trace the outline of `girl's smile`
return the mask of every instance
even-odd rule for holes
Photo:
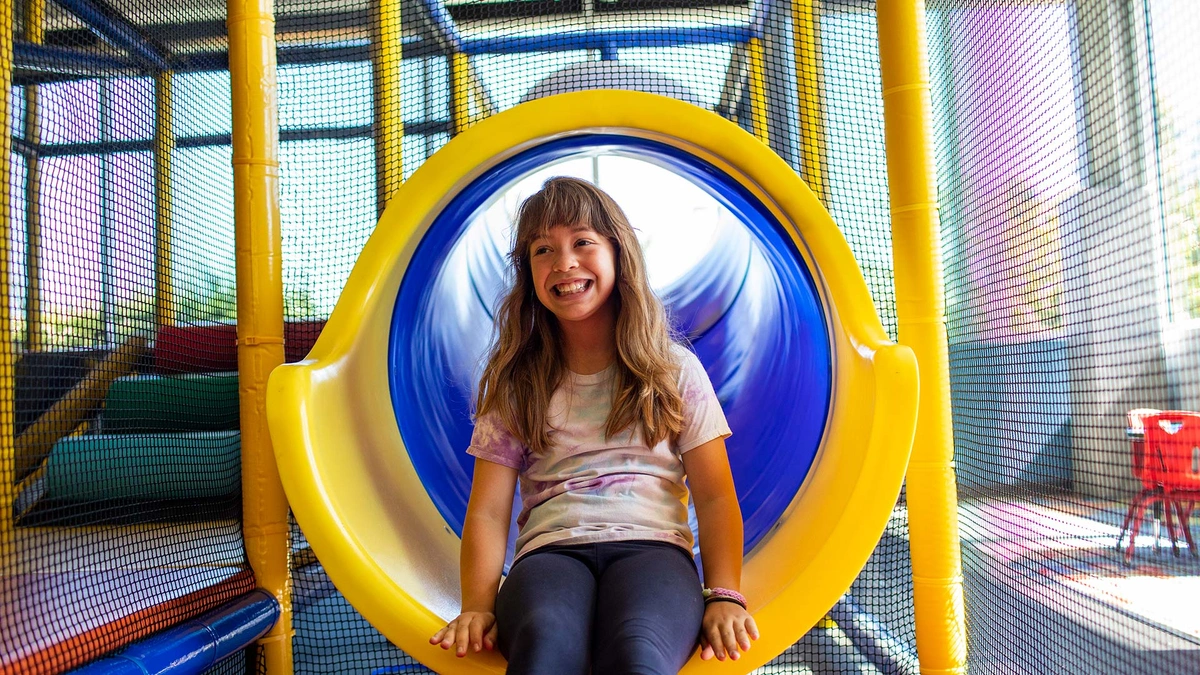
[[[615,256],[613,243],[586,225],[578,224],[571,226],[559,225],[551,228],[542,236],[532,242],[529,254],[534,288],[539,301],[562,322],[579,322],[593,319],[614,320],[610,304],[615,283]]]
[[[584,292],[590,288],[592,284],[591,280],[580,280],[576,281],[570,281],[557,284],[553,287],[555,293],[558,297],[563,298],[577,295]]]

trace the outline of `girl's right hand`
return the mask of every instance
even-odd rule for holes
[[[430,643],[440,645],[445,651],[455,645],[457,657],[463,657],[467,654],[469,646],[475,653],[484,648],[491,650],[495,647],[497,631],[494,613],[468,611],[461,614],[430,638]]]

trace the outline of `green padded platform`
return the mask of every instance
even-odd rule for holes
[[[59,441],[50,453],[41,485],[41,498],[73,502],[120,499],[140,501],[213,498],[236,494],[240,487],[240,433],[235,431],[165,434],[141,434],[74,436]]]
[[[237,430],[239,422],[238,379],[237,373],[219,373],[215,374],[189,374],[173,376],[137,375],[120,378],[113,383],[107,395],[101,417],[101,430],[106,433],[165,433],[189,431]]]

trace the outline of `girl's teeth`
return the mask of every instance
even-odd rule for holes
[[[586,282],[577,282],[572,284],[560,285],[556,287],[560,295],[567,295],[582,291],[586,286]]]

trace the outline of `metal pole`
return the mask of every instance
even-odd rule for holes
[[[765,144],[769,144],[769,135],[767,119],[767,105],[765,75],[765,59],[763,42],[761,38],[752,38],[747,45],[748,89],[751,133],[759,140]]]
[[[906,479],[917,642],[922,673],[965,673],[967,648],[951,420],[948,353],[936,195],[936,181],[931,140],[932,110],[929,88],[923,0],[879,0],[877,14],[890,200],[899,340],[912,348],[917,356],[921,386],[914,448]]]
[[[114,295],[111,288],[113,279],[111,263],[109,196],[110,168],[110,153],[100,153],[99,158],[99,233],[100,255],[100,313],[101,343],[117,347],[118,338],[115,331]],[[100,79],[98,83],[99,87],[99,107],[100,141],[104,144],[111,142],[109,109],[111,105],[108,79]]]
[[[0,342],[0,572],[8,574],[16,562],[13,544],[13,505],[15,497],[14,390],[15,337],[12,322],[10,276],[12,255],[11,244],[14,238],[12,215],[12,139],[10,133],[2,133],[0,139],[0,214],[5,226],[3,230],[5,235],[0,243],[0,330],[4,334]],[[6,129],[12,129],[12,106],[7,92],[11,92],[14,36],[13,18],[15,14],[12,0],[0,0],[0,16],[4,17],[0,22],[0,90],[6,94],[0,97],[0,121]]]
[[[771,149],[795,170],[800,167],[800,141],[802,132],[799,126],[801,119],[798,113],[800,109],[797,84],[797,55],[795,49],[795,30],[792,3],[786,1],[772,1],[768,0],[762,13],[761,38],[763,42],[765,69],[765,92],[767,103],[767,122]]]
[[[171,176],[172,156],[175,146],[171,94],[173,75],[172,71],[162,71],[155,75],[155,96],[156,112],[153,160],[154,172],[155,216],[155,287],[154,326],[156,330],[173,324],[175,320],[171,271],[171,234],[172,225],[171,202]]]
[[[375,143],[377,211],[381,214],[390,198],[403,182],[403,145],[404,131],[402,111],[402,45],[401,0],[379,0],[376,28],[376,46],[373,73],[375,113]]]
[[[39,100],[37,86],[30,84],[24,88],[25,107],[24,140],[31,151],[26,157],[25,212],[26,265],[25,346],[26,351],[42,350],[45,338],[42,322],[43,313],[40,293],[42,276],[40,199],[41,187],[41,166],[38,152],[41,142]],[[23,34],[24,41],[39,46],[44,40],[45,0],[27,0],[25,7],[26,13]]]
[[[453,122],[453,131],[454,135],[460,134],[468,128],[473,122],[470,112],[470,66],[468,56],[460,51],[450,54],[451,115]]]
[[[799,115],[801,130],[801,171],[802,177],[815,194],[825,201],[825,133],[823,99],[823,92],[821,84],[819,29],[815,0],[793,0],[792,4],[794,41],[799,102]]]
[[[272,0],[228,0],[227,10],[232,96],[233,160],[237,278],[239,391],[241,422],[244,539],[247,556],[260,587],[276,598],[282,608],[279,621],[259,642],[268,675],[292,674],[292,609],[288,579],[289,530],[288,507],[276,465],[265,414],[266,385],[270,372],[284,361],[283,327],[282,246],[279,201],[279,138],[275,32]]]

